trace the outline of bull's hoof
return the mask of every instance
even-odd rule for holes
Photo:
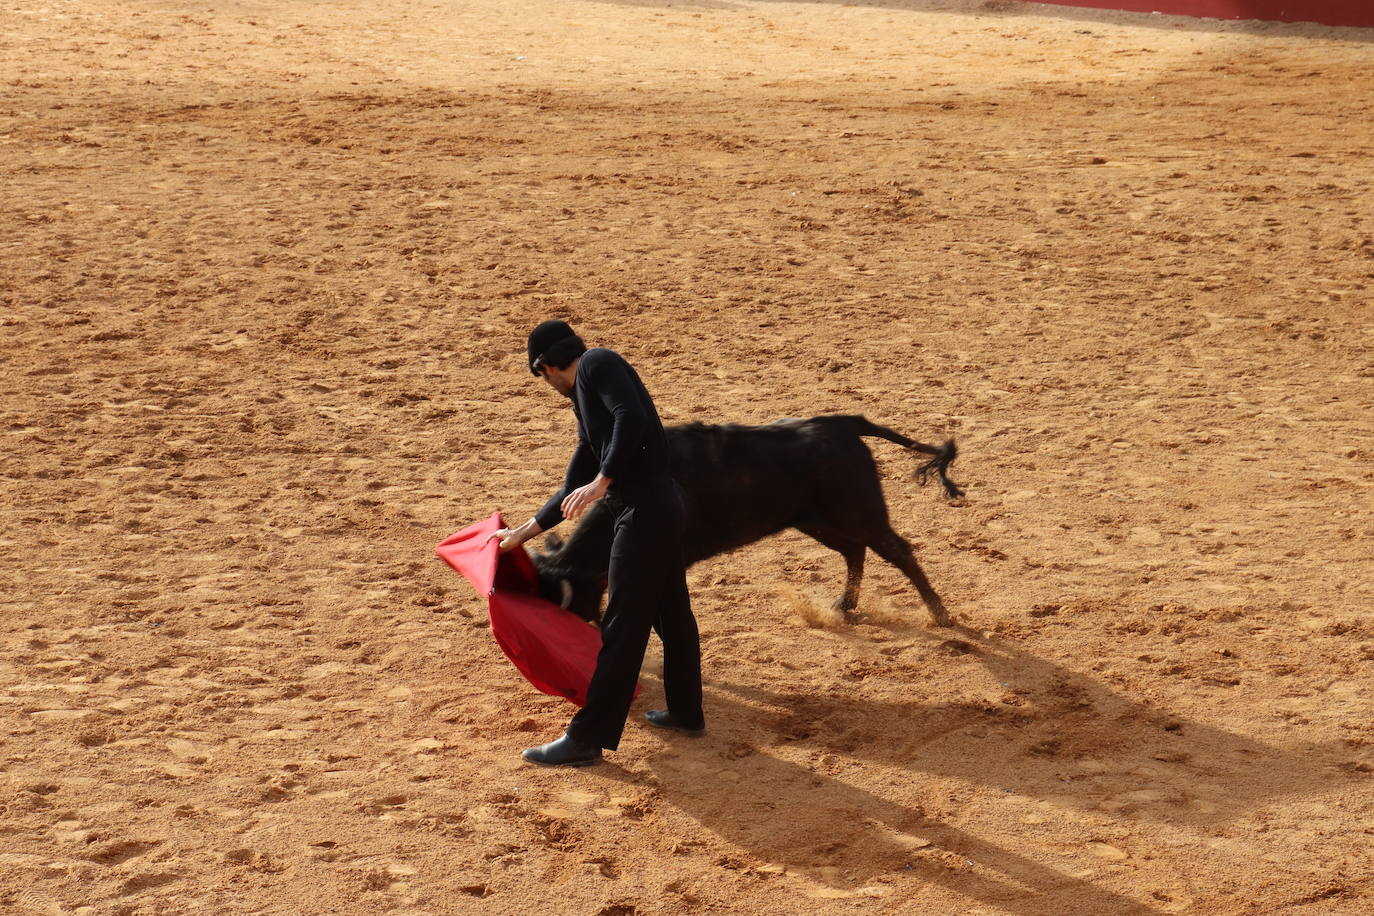
[[[833,601],[831,605],[832,610],[844,614],[847,618],[854,611],[857,606],[857,601],[843,595]]]

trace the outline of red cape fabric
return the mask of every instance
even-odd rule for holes
[[[579,706],[585,705],[587,690],[601,646],[600,630],[538,595],[536,571],[527,553],[522,548],[503,554],[490,535],[504,526],[500,512],[486,520],[470,526],[445,539],[436,548],[437,555],[465,577],[488,602],[490,625],[497,644],[522,674],[541,692],[568,699]]]

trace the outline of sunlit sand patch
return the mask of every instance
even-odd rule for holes
[[[164,743],[168,750],[178,759],[187,763],[205,763],[209,758],[209,754],[203,747],[185,739],[173,739]]]
[[[843,887],[844,879],[840,869],[832,865],[808,869],[795,869],[788,867],[785,872],[786,877],[795,882],[806,896],[818,899],[878,898],[893,893],[890,887],[875,884],[852,888]]]
[[[1123,861],[1130,857],[1126,852],[1115,846],[1104,842],[1096,841],[1088,843],[1086,847],[1091,853],[1099,858],[1109,861]]]
[[[441,749],[445,746],[443,741],[431,737],[417,740],[411,743],[407,746],[407,752],[412,755],[427,754],[431,754]]]
[[[598,800],[600,796],[596,793],[589,792],[582,790],[569,790],[558,794],[558,799],[568,806],[576,808],[585,808],[590,806]]]

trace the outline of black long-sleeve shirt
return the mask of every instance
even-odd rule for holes
[[[534,516],[543,530],[549,530],[564,519],[560,506],[569,493],[593,480],[599,472],[612,480],[611,492],[626,493],[636,485],[668,471],[667,443],[662,424],[650,395],[635,371],[625,359],[610,349],[596,348],[585,352],[578,363],[574,388],[570,396],[578,424],[578,444],[567,469],[564,484]]]

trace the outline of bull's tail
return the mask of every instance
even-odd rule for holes
[[[915,441],[889,428],[878,425],[861,416],[845,417],[854,433],[859,436],[878,437],[900,445],[907,449],[933,456],[930,460],[920,466],[915,475],[920,485],[925,485],[932,471],[937,474],[947,497],[952,499],[964,496],[964,491],[949,478],[947,468],[957,456],[957,448],[953,439],[949,439],[942,446],[934,446]]]

